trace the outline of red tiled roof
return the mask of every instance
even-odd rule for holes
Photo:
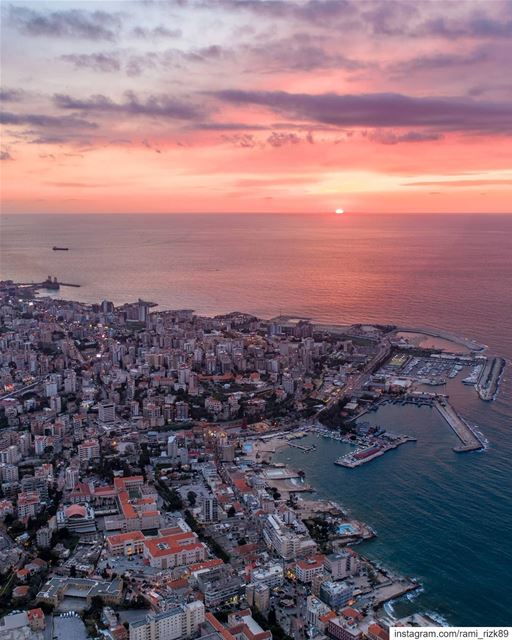
[[[182,550],[189,551],[203,546],[202,543],[197,542],[197,536],[191,532],[182,532],[184,533],[152,538],[147,538],[145,541],[145,546],[152,557],[161,557],[174,554]]]
[[[326,613],[320,616],[319,615],[319,620],[322,622],[326,623],[327,622],[333,618],[336,617],[336,613],[334,611],[330,611]]]
[[[379,625],[380,624],[374,623],[368,626],[368,633],[369,633],[380,638],[382,638],[382,640],[388,640],[389,636],[389,634]]]
[[[347,607],[341,611],[341,614],[346,618],[351,618],[355,620],[362,620],[364,616],[357,610],[351,607]]]
[[[123,544],[125,542],[145,540],[144,534],[140,531],[132,531],[120,534],[115,534],[107,536],[107,542],[111,545]]]
[[[234,636],[216,619],[214,615],[209,612],[207,612],[205,616],[206,619],[223,638],[225,640],[235,640]]]
[[[208,568],[213,568],[220,565],[224,564],[222,559],[215,558],[215,559],[206,560],[201,562],[196,563],[189,566],[189,571],[192,572],[197,571]]]
[[[44,618],[44,613],[41,608],[35,608],[27,611],[27,615],[29,620],[29,622],[34,619],[40,619]]]

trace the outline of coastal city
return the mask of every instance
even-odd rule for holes
[[[158,303],[143,300],[117,305],[107,299],[93,304],[48,297],[59,286],[49,278],[50,286],[0,281],[0,639],[61,640],[99,638],[107,640],[387,640],[392,626],[440,626],[434,612],[419,611],[397,618],[386,604],[411,595],[423,587],[419,581],[376,563],[357,550],[357,544],[378,535],[367,523],[354,519],[342,504],[318,496],[306,473],[276,459],[276,453],[287,448],[312,451],[319,439],[334,439],[351,446],[349,452],[324,464],[349,469],[350,474],[416,439],[408,434],[391,432],[369,419],[379,407],[388,404],[426,406],[437,412],[454,436],[454,451],[463,457],[486,448],[485,434],[456,410],[445,390],[447,379],[473,388],[475,396],[489,403],[497,396],[506,361],[470,339],[417,328],[388,325],[322,325],[305,318],[284,315],[266,320],[239,311],[208,318],[188,309],[158,310]]]

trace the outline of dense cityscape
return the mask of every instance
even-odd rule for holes
[[[0,640],[479,640],[512,638],[512,210],[512,85],[506,73],[512,59],[512,0],[0,0]]]
[[[434,616],[421,611],[402,619],[394,618],[384,604],[417,591],[422,585],[369,560],[353,546],[376,535],[371,527],[350,517],[341,504],[316,498],[304,472],[273,460],[273,454],[283,446],[312,450],[315,444],[300,444],[306,434],[350,442],[352,452],[334,463],[354,469],[414,439],[373,426],[363,418],[382,403],[429,405],[438,410],[459,440],[458,453],[485,449],[485,440],[477,427],[466,422],[435,387],[458,375],[486,401],[497,394],[505,361],[483,355],[482,345],[445,335],[429,336],[393,326],[331,326],[314,324],[309,319],[281,316],[268,321],[240,312],[205,318],[189,310],[159,311],[143,300],[118,306],[106,300],[94,305],[36,296],[37,287],[6,281],[0,283],[0,520],[0,638],[12,639],[95,638],[142,640],[215,639],[234,640],[322,640],[385,640],[392,625],[438,625]]]

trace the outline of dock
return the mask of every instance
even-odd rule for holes
[[[309,452],[315,449],[316,449],[316,445],[314,444],[307,446],[302,445],[291,442],[288,442],[288,446],[299,449],[305,452]]]
[[[440,414],[452,429],[463,445],[453,448],[453,451],[460,453],[480,450],[484,448],[482,443],[469,426],[449,403],[446,401],[441,402],[436,400],[433,404]]]
[[[408,442],[416,442],[417,438],[410,436],[400,435],[385,443],[380,443],[368,446],[366,449],[358,450],[340,457],[335,460],[334,464],[348,468],[355,468],[367,463],[404,444]]]
[[[384,585],[375,589],[375,596],[373,602],[374,607],[378,607],[389,601],[398,599],[421,588],[421,585],[415,581],[404,578],[391,582],[391,584]]]
[[[58,281],[56,277],[48,276],[46,280],[42,282],[38,283],[34,282],[26,283],[19,283],[18,287],[19,286],[36,289],[58,290],[62,286],[78,288],[82,285],[79,284],[62,282]]]
[[[487,401],[493,400],[496,396],[503,371],[505,367],[505,360],[500,357],[494,357],[493,359],[488,359],[476,385],[477,392],[482,400]]]

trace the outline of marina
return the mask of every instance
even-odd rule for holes
[[[407,442],[414,442],[418,439],[414,437],[402,435],[396,436],[387,433],[385,437],[381,438],[379,441],[364,448],[360,448],[336,459],[334,464],[348,468],[355,468],[377,458]]]
[[[477,384],[484,368],[484,363],[479,363],[474,366],[469,376],[468,376],[462,380],[463,384],[469,385],[473,385]]]

